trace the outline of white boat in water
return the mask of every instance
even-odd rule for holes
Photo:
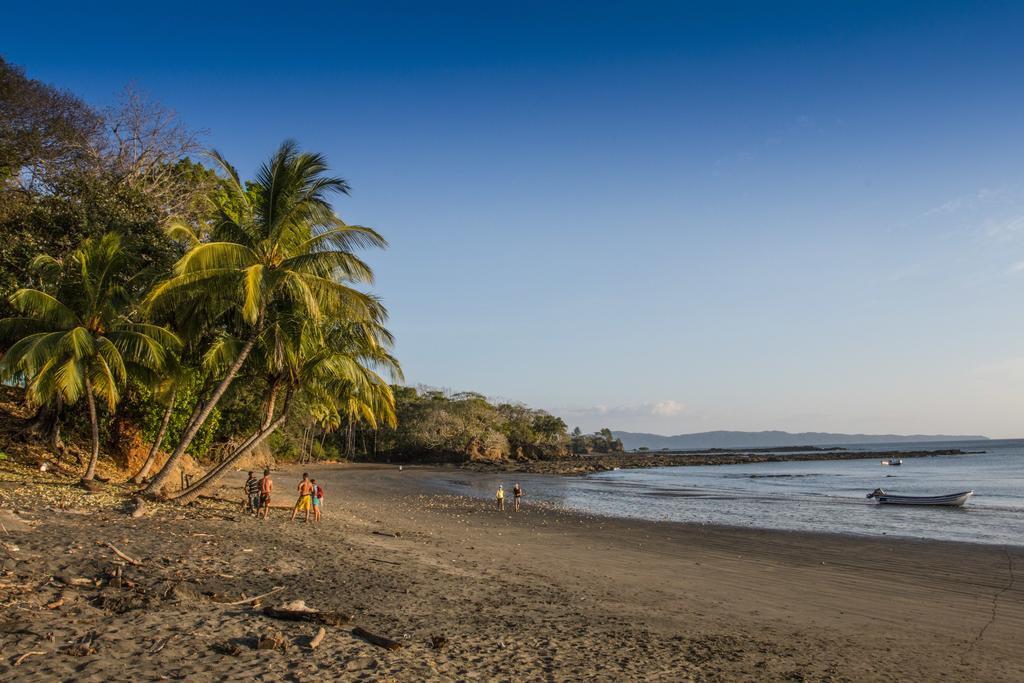
[[[937,506],[962,507],[974,493],[974,490],[936,496],[911,496],[890,494],[881,489],[877,489],[871,493],[866,495],[868,499],[874,498],[880,504],[917,505]]]
[[[881,463],[882,466],[901,466],[903,463],[902,459],[888,459],[886,460],[882,460]]]

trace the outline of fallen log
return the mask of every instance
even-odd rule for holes
[[[376,530],[371,533],[374,535],[396,538],[400,538],[401,536],[400,532],[396,532],[376,531]]]
[[[264,615],[275,619],[291,621],[297,621],[313,623],[323,625],[338,626],[346,623],[352,620],[350,616],[341,614],[334,612],[328,612],[305,610],[295,610],[278,608],[265,606],[262,611]]]
[[[391,651],[399,649],[403,646],[401,643],[386,637],[371,633],[360,627],[357,627],[352,630],[352,635],[375,645]]]

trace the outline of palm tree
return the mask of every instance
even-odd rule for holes
[[[352,284],[372,283],[372,270],[352,252],[359,247],[386,247],[386,241],[372,229],[346,225],[334,212],[328,200],[332,194],[349,193],[346,181],[327,175],[328,168],[322,155],[300,152],[294,142],[287,140],[259,171],[255,180],[246,188],[235,169],[216,153],[211,154],[225,176],[221,190],[212,196],[216,218],[204,235],[179,222],[171,223],[170,234],[193,245],[175,266],[172,276],[154,288],[146,300],[150,309],[173,308],[198,299],[223,312],[222,317],[241,344],[220,380],[198,408],[168,460],[146,488],[146,493],[157,494],[264,334],[273,316],[298,314],[313,319],[373,319],[376,303],[371,297],[353,288]]]
[[[0,376],[25,378],[29,403],[36,405],[72,405],[84,397],[87,405],[92,435],[91,454],[83,480],[91,480],[94,476],[99,453],[99,425],[96,401],[101,400],[111,412],[118,403],[121,390],[131,369],[158,370],[164,363],[167,351],[179,345],[177,337],[162,327],[132,321],[129,317],[132,301],[124,280],[127,258],[118,235],[109,232],[98,239],[87,239],[81,247],[63,261],[47,256],[36,257],[33,267],[52,291],[26,288],[17,290],[9,299],[11,305],[21,316],[0,320],[0,337],[17,340],[7,349],[0,367]]]
[[[187,505],[213,486],[241,458],[254,450],[285,422],[297,396],[301,395],[314,410],[322,414],[325,408],[337,414],[337,386],[349,386],[367,398],[379,412],[364,411],[365,417],[374,424],[379,420],[394,425],[394,401],[389,385],[375,370],[379,369],[396,378],[402,377],[397,363],[380,343],[391,338],[378,323],[320,324],[306,317],[291,316],[277,322],[271,331],[276,342],[271,346],[262,345],[256,355],[262,356],[269,369],[266,379],[267,393],[263,408],[264,416],[259,428],[230,454],[195,482],[170,498],[183,505]]]

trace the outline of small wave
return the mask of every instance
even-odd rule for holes
[[[763,479],[786,478],[802,478],[818,476],[817,474],[806,473],[804,474],[753,474],[747,475],[747,478],[754,479]]]

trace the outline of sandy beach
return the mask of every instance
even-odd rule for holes
[[[419,481],[430,471],[373,466],[321,466],[311,470],[328,491],[323,524],[288,523],[287,509],[274,509],[267,523],[242,515],[238,503],[206,500],[190,510],[156,505],[136,520],[106,504],[109,494],[83,495],[53,478],[32,489],[6,477],[0,488],[4,527],[0,557],[0,678],[27,681],[191,680],[498,680],[502,681],[659,680],[778,680],[801,681],[930,680],[1018,681],[1024,679],[1024,584],[1012,576],[1024,559],[1024,548],[787,533],[609,519],[527,504],[522,513],[499,513],[481,500],[426,494]],[[308,645],[319,626],[269,619],[258,607],[295,601],[352,618],[343,625],[325,627],[326,637],[314,651]],[[290,504],[301,470],[290,468],[274,472],[278,505]],[[402,647],[391,652],[352,635],[355,626],[400,642]],[[257,638],[276,631],[285,636],[281,649],[256,650]],[[241,475],[234,475],[221,492],[240,500]],[[282,587],[259,603],[227,605]],[[107,544],[142,564],[126,564]]]

